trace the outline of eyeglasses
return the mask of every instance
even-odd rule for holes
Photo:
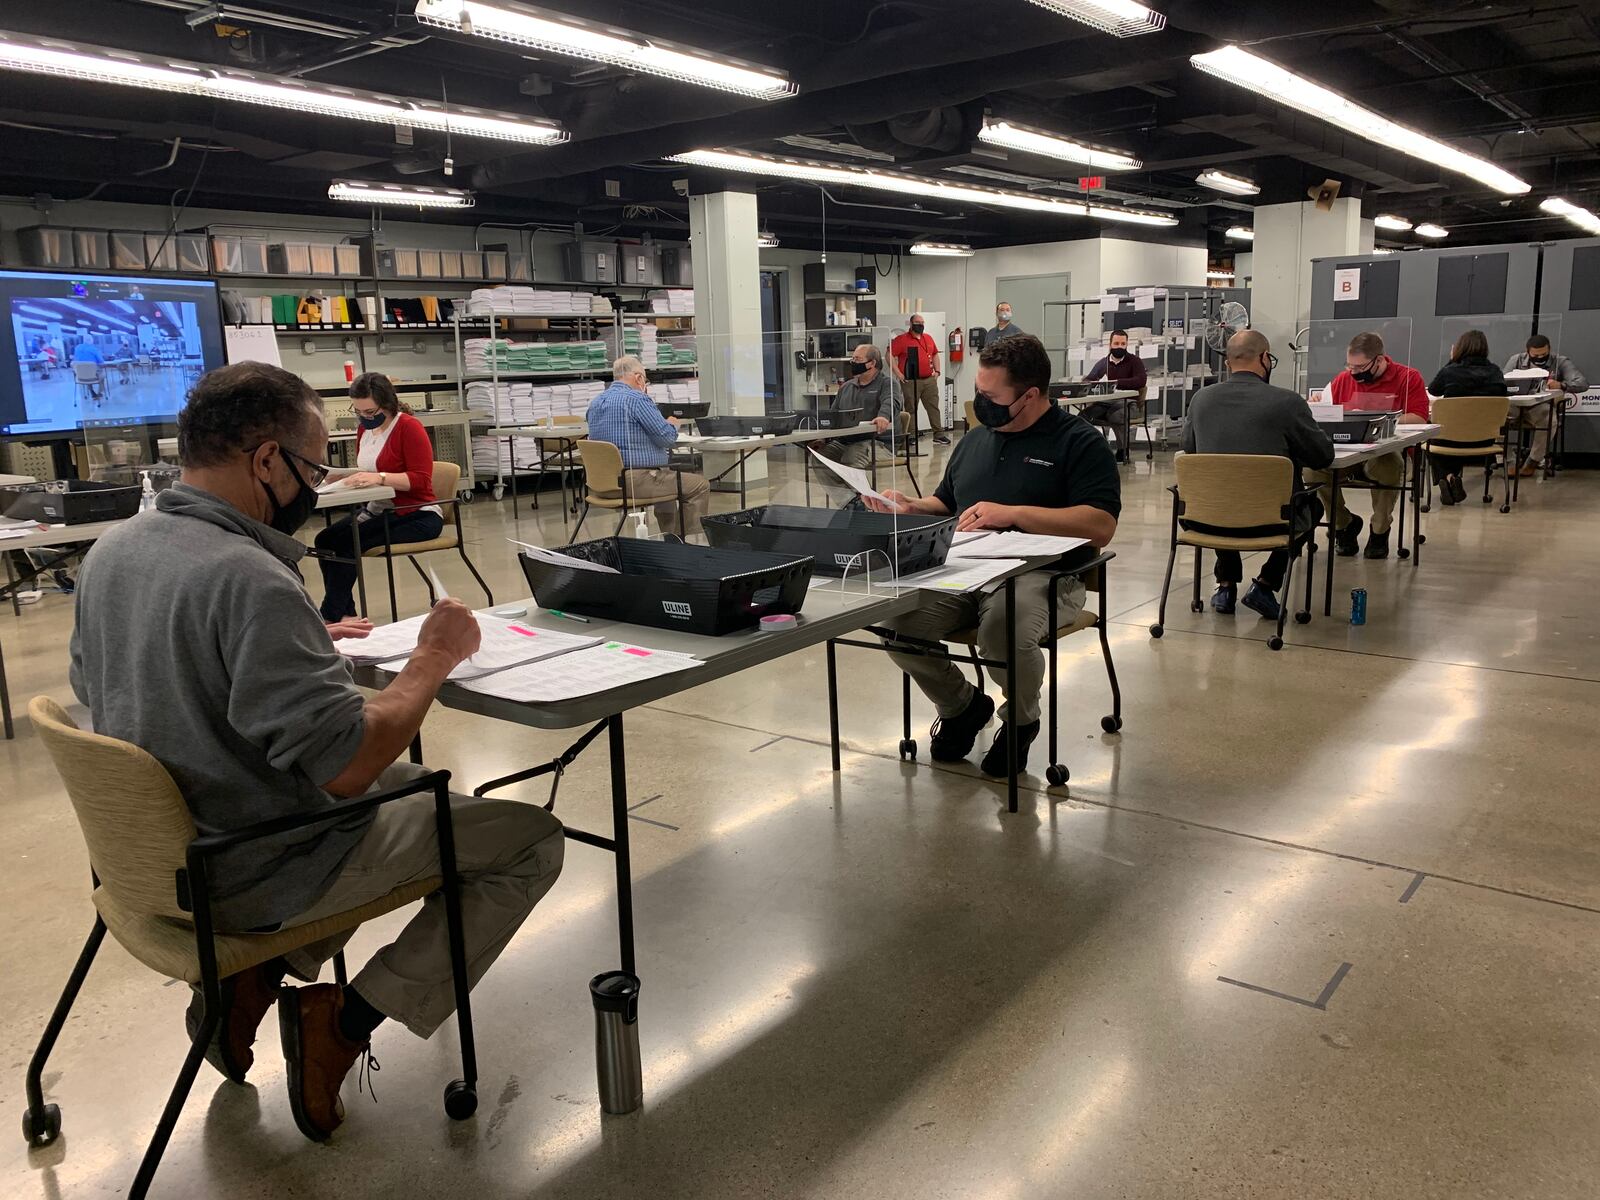
[[[284,447],[280,443],[279,450],[286,458],[302,464],[307,470],[310,476],[307,485],[314,490],[322,485],[332,468],[328,465],[316,463]]]
[[[369,418],[380,415],[384,412],[380,407],[375,407],[370,410],[362,410],[352,404],[347,410],[348,415],[358,418]]]

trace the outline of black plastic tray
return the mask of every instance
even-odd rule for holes
[[[900,516],[857,509],[824,509],[770,504],[727,514],[709,515],[702,520],[706,535],[713,546],[812,556],[817,573],[835,575],[852,572],[878,571],[892,564],[900,575],[944,564],[954,535],[954,517]]]
[[[73,479],[24,484],[0,488],[0,516],[11,519],[31,520],[46,524],[87,524],[131,517],[139,511],[142,487]]]
[[[814,567],[811,557],[696,546],[675,542],[613,537],[561,547],[558,553],[617,569],[619,574],[559,566],[522,554],[519,558],[537,605],[586,616],[716,636],[756,625],[763,615],[800,612]]]
[[[683,402],[656,401],[656,406],[663,416],[684,419],[696,419],[704,417],[710,413],[710,401]]]
[[[704,436],[751,436],[782,435],[794,432],[799,417],[794,413],[780,413],[762,416],[744,415],[697,417],[695,423],[697,432]]]
[[[860,408],[848,409],[819,409],[816,415],[817,427],[823,429],[849,429],[861,424],[864,410]]]

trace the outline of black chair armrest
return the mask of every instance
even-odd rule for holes
[[[190,843],[187,853],[190,860],[208,857],[227,849],[262,838],[341,819],[364,812],[395,800],[435,790],[439,783],[448,783],[450,771],[435,771],[415,779],[400,787],[376,794],[366,794],[339,802],[314,812],[285,815],[225,833],[199,836]]]
[[[1061,579],[1081,577],[1096,569],[1100,568],[1116,557],[1116,552],[1103,550],[1092,559],[1076,567],[1054,570],[1050,573],[1050,583],[1053,588]]]

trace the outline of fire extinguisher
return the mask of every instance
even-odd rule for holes
[[[948,337],[948,359],[953,364],[963,362],[963,335],[961,327],[951,328]]]

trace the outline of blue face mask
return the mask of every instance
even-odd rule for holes
[[[374,431],[382,427],[388,415],[381,411],[371,416],[362,416],[358,415],[357,419],[360,426],[365,430]]]

